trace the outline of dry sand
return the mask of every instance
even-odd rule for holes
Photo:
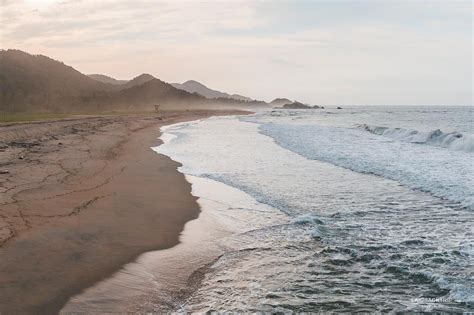
[[[217,115],[236,114],[236,111],[191,111],[187,112],[167,112],[160,117],[147,115],[101,117],[21,124],[0,125],[0,314],[34,313],[57,313],[71,297],[112,274],[144,252],[168,248],[178,244],[180,232],[186,222],[199,216],[199,207],[191,193],[191,186],[177,170],[179,164],[162,155],[157,154],[149,148],[158,145],[159,128],[163,125]]]

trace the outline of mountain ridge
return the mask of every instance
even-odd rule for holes
[[[174,87],[192,93],[197,93],[208,98],[229,98],[244,101],[252,101],[253,99],[241,95],[235,94],[230,94],[216,90],[212,89],[201,83],[195,80],[189,80],[182,83],[171,83]]]
[[[87,76],[95,80],[100,82],[105,83],[116,85],[122,85],[130,81],[128,80],[119,80],[109,76],[101,74],[88,74]]]
[[[154,105],[159,105],[164,109],[190,109],[194,108],[221,109],[247,109],[257,107],[268,106],[265,102],[239,100],[228,98],[219,98],[209,99],[197,93],[191,93],[177,88],[146,73],[142,74],[123,84],[114,84],[105,76],[106,83],[81,73],[72,67],[54,59],[41,55],[32,55],[19,50],[11,49],[7,50],[0,50],[0,111],[9,112],[95,112],[115,110],[154,110]]]

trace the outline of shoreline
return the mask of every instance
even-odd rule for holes
[[[2,198],[0,202],[0,254],[3,258],[0,262],[0,313],[57,313],[71,297],[111,275],[143,253],[172,247],[179,244],[179,236],[186,223],[199,215],[200,209],[183,174],[177,172],[178,163],[149,149],[159,144],[160,126],[218,115],[244,114],[240,111],[201,111],[167,112],[164,117],[150,116],[98,117],[68,121],[59,121],[39,123],[0,127],[0,140],[11,144],[0,152],[1,169],[8,168],[8,173],[1,175]]]
[[[208,311],[195,303],[200,301],[194,297],[206,284],[205,280],[208,275],[212,275],[215,263],[226,257],[230,253],[242,250],[239,240],[241,234],[270,225],[288,223],[287,217],[275,208],[258,202],[253,197],[238,189],[214,180],[185,174],[187,180],[192,186],[192,194],[196,197],[201,210],[199,217],[187,222],[180,236],[180,243],[168,249],[151,251],[142,254],[137,259],[109,277],[71,298],[62,310],[61,314],[93,313],[92,314],[129,312],[134,313],[190,313],[194,312],[201,313]],[[255,209],[255,213],[249,213],[249,208]],[[262,212],[266,218],[262,220]]]
[[[172,247],[165,249],[154,250],[143,253],[132,262],[128,263],[108,278],[96,283],[79,294],[72,297],[61,310],[60,314],[83,313],[118,313],[122,312],[141,313],[153,313],[174,312],[181,311],[183,306],[193,293],[199,288],[208,268],[224,253],[218,241],[232,234],[221,223],[210,208],[198,201],[200,209],[199,216],[187,222],[180,236],[179,243]],[[187,181],[193,186],[197,184],[186,177]]]
[[[192,296],[205,286],[205,278],[213,272],[214,264],[231,252],[242,249],[235,243],[240,234],[271,225],[288,223],[287,216],[271,206],[259,202],[250,195],[236,188],[214,180],[188,174],[179,169],[193,188],[191,194],[195,196],[201,210],[198,217],[186,223],[180,237],[180,243],[168,249],[146,252],[114,274],[71,298],[61,310],[61,314],[82,313],[117,313],[125,311],[135,313],[206,312],[195,305],[196,299]],[[182,124],[178,123],[161,129],[162,133],[160,138],[166,143],[171,138],[167,133],[168,128]],[[160,151],[161,145],[152,149],[158,154],[165,154],[173,159],[173,155],[169,155]],[[249,213],[248,209],[254,209],[255,213]],[[265,213],[265,219],[260,216]]]

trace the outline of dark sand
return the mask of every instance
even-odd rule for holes
[[[179,236],[186,222],[199,216],[199,208],[195,198],[190,194],[191,186],[177,170],[179,164],[149,149],[159,144],[159,128],[163,125],[221,114],[235,114],[239,112],[190,111],[186,112],[168,112],[161,116],[128,116],[100,117],[24,124],[0,125],[0,173],[0,217],[0,314],[36,313],[49,314],[59,312],[69,298],[112,274],[144,252],[172,247],[179,242]]]

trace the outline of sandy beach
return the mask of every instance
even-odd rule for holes
[[[473,1],[358,1],[281,1],[65,0],[0,0],[0,136],[0,315],[163,314],[474,314],[474,113],[472,53]]]
[[[159,128],[164,125],[216,115],[236,114],[236,111],[191,111],[187,112],[167,112],[161,115],[136,115],[96,117],[4,125],[0,126],[0,181],[1,185],[0,218],[0,314],[34,313],[57,313],[71,297],[109,276],[144,252],[169,248],[179,243],[179,236],[185,223],[199,215],[199,207],[191,193],[191,186],[177,170],[179,164],[151,150],[153,146],[159,145]]]

